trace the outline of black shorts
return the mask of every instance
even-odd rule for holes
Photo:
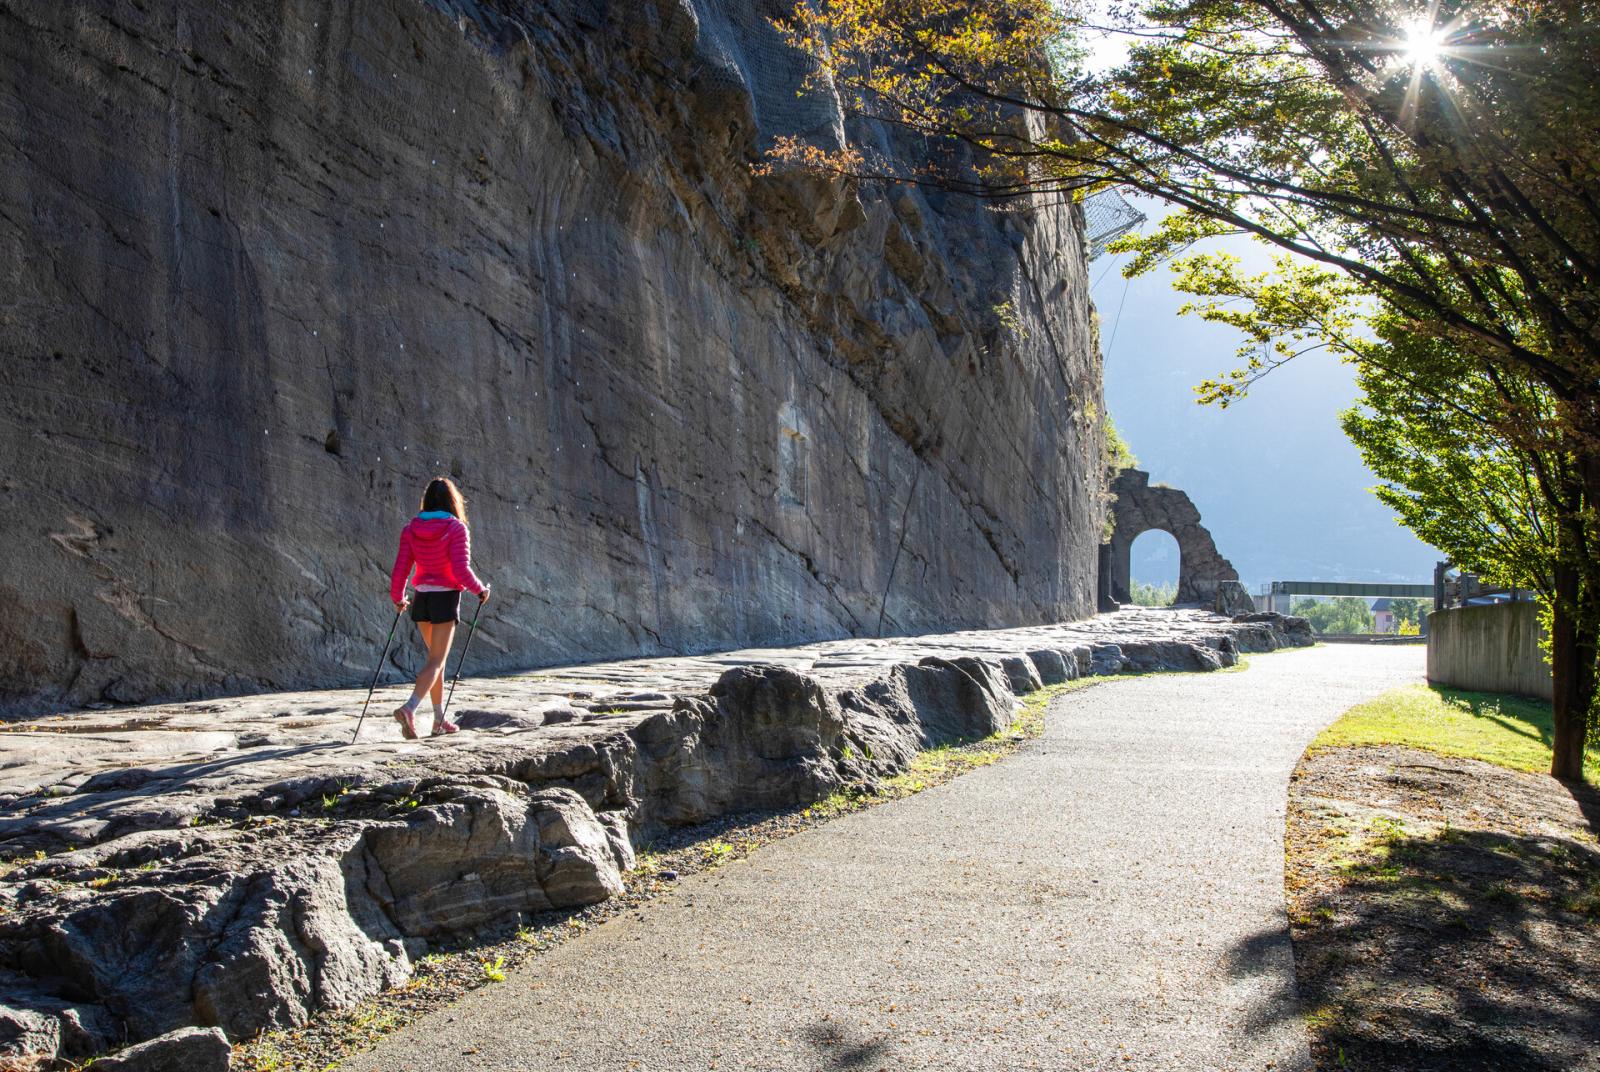
[[[414,593],[410,614],[412,621],[420,623],[440,623],[455,622],[459,620],[459,607],[461,592],[457,591],[435,591]]]

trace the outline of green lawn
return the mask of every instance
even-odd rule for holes
[[[1479,759],[1516,770],[1546,773],[1551,765],[1552,707],[1543,701],[1499,695],[1415,685],[1394,690],[1348,711],[1313,742],[1312,748],[1395,744],[1425,749],[1448,755]],[[1586,780],[1600,784],[1600,747],[1592,741],[1585,763]]]

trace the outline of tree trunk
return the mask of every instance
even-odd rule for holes
[[[1592,635],[1586,639],[1582,621],[1583,585],[1579,571],[1571,565],[1559,564],[1554,571],[1555,598],[1552,602],[1551,655],[1553,682],[1553,754],[1551,774],[1560,780],[1581,780],[1590,709],[1593,703],[1595,687],[1595,647]]]
[[[1583,778],[1583,763],[1596,696],[1597,659],[1600,655],[1600,565],[1590,540],[1594,528],[1588,522],[1593,511],[1600,507],[1600,459],[1594,452],[1579,450],[1577,460],[1577,509],[1559,520],[1555,531],[1560,544],[1554,569],[1551,632],[1551,657],[1553,681],[1553,754],[1551,772],[1556,778],[1575,781]]]

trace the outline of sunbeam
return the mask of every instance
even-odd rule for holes
[[[1407,64],[1418,69],[1430,67],[1440,58],[1445,44],[1446,32],[1443,28],[1433,25],[1430,20],[1419,18],[1408,25],[1405,32],[1403,56]]]

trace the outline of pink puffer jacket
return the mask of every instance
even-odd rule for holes
[[[481,593],[486,588],[471,568],[470,536],[467,526],[458,519],[440,510],[420,515],[409,522],[401,534],[398,553],[391,574],[391,601],[398,603],[403,597],[408,576],[414,585],[427,585]],[[415,577],[410,577],[414,565]]]

